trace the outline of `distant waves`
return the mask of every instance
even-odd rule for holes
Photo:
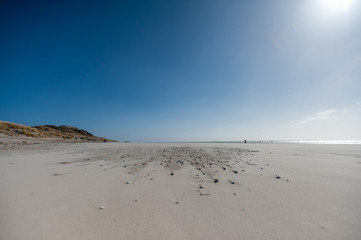
[[[361,144],[361,140],[300,140],[296,140],[292,141],[273,141],[273,143],[292,143],[309,144]]]

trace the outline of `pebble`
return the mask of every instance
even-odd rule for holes
[[[218,179],[214,179],[214,183],[218,183],[220,181]]]
[[[99,209],[101,210],[105,209],[105,206],[100,206]]]
[[[131,181],[127,181],[126,184],[131,184],[132,182]]]

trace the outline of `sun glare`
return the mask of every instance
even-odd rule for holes
[[[321,0],[323,7],[328,11],[334,12],[338,11],[342,11],[345,13],[347,13],[349,9],[350,5],[350,0]]]

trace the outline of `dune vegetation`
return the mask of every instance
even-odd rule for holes
[[[102,137],[97,137],[86,131],[75,127],[63,125],[59,126],[51,125],[27,126],[19,124],[4,121],[0,121],[0,133],[10,136],[14,137],[18,137],[43,138],[51,138],[69,140],[90,141],[105,142],[109,141],[111,142],[115,142],[114,140],[110,140]]]

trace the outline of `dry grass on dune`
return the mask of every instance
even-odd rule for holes
[[[32,137],[36,138],[45,137],[36,129],[23,125],[7,122],[0,121],[0,132],[10,136],[23,135],[28,137]]]
[[[96,141],[114,141],[105,138],[93,136],[92,134],[84,130],[75,127],[62,125],[63,126],[47,125],[39,126],[35,126],[31,127],[10,122],[0,121],[0,133],[6,134],[6,135],[14,137],[18,136],[22,136],[34,138],[52,138],[68,140],[73,140]]]

